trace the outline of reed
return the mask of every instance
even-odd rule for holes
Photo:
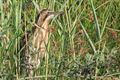
[[[91,79],[96,80],[103,79],[103,80],[107,79],[111,80],[116,78],[116,80],[120,78],[120,58],[119,60],[120,54],[120,48],[119,50],[120,44],[120,36],[119,38],[120,32],[119,28],[120,22],[119,24],[120,18],[119,20],[120,14],[119,15],[120,9],[119,10],[120,5],[120,0],[98,0],[100,1],[94,0],[33,0],[35,1],[29,0],[0,0],[0,80],[17,80],[32,79],[45,80],[43,79],[50,80],[48,79],[55,80],[64,80]],[[33,30],[33,24],[35,22],[38,11],[45,8],[55,12],[59,12],[63,11],[64,15],[53,18],[49,25],[50,32],[49,33],[47,44],[45,44],[46,55],[42,59],[37,69],[33,69],[33,76],[26,77],[25,73],[22,73],[21,68],[25,64],[20,64],[25,61],[20,57],[24,57],[23,52],[25,46],[21,47],[21,42],[25,45],[24,41],[21,41],[22,37],[28,32]],[[30,38],[31,42],[36,36],[34,38]],[[35,34],[30,34],[31,37]],[[39,39],[36,38],[35,42]],[[30,53],[34,50],[31,50]]]

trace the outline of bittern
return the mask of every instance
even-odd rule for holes
[[[32,29],[32,33],[29,33],[25,34],[24,38],[25,48],[24,50],[25,54],[24,52],[25,57],[24,55],[25,59],[24,60],[25,66],[28,71],[27,73],[31,73],[32,69],[37,68],[38,68],[38,67],[40,64],[41,59],[45,56],[47,52],[46,47],[46,46],[48,42],[49,29],[48,31],[49,24],[51,19],[56,16],[62,14],[62,12],[56,12],[58,13],[48,10],[49,9],[44,9],[40,11],[37,17],[33,27]]]

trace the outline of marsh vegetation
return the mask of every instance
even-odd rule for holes
[[[118,0],[0,0],[0,80],[23,80],[28,79],[35,78],[43,80],[82,80],[86,79],[91,80],[119,80],[120,78],[120,8],[120,1]],[[36,75],[29,77],[25,77],[24,73],[21,73],[21,68],[20,70],[21,64],[21,58],[22,50],[20,47],[20,41],[26,31],[31,31],[34,22],[38,11],[37,12],[38,7],[41,9],[47,8],[53,11],[59,12],[60,11],[64,11],[64,15],[53,19],[50,24],[49,27],[50,28],[49,39],[47,46],[46,44],[47,52],[47,57],[43,58],[43,59],[38,69],[34,71]]]

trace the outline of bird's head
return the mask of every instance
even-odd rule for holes
[[[49,23],[51,20],[53,18],[58,15],[63,14],[61,12],[57,12],[51,11],[47,9],[44,9],[40,11],[36,19],[36,23],[38,26],[42,26],[44,23],[49,24]]]

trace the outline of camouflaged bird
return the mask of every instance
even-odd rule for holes
[[[32,70],[39,67],[41,59],[45,56],[47,52],[46,47],[46,46],[48,42],[49,29],[48,31],[49,24],[51,19],[56,16],[62,14],[62,12],[56,13],[47,9],[42,9],[44,10],[41,10],[36,18],[36,20],[32,29],[32,33],[27,33],[24,35],[24,39],[23,43],[25,43],[24,53],[25,57],[24,55],[25,58],[24,61],[26,69],[27,69],[27,73],[28,73],[32,74]]]

